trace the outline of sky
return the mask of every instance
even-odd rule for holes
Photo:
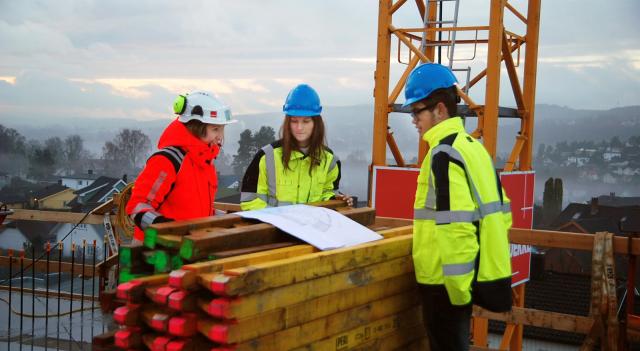
[[[337,0],[309,1],[279,0],[245,1],[160,1],[24,0],[18,1],[0,0],[0,123],[25,116],[48,119],[64,116],[150,120],[170,117],[172,101],[176,95],[195,90],[210,90],[228,104],[236,115],[280,111],[288,91],[297,84],[304,82],[316,87],[325,106],[373,105],[374,72],[376,59],[378,0]],[[537,103],[553,104],[580,109],[601,109],[640,104],[640,90],[640,0],[603,1],[542,0],[537,86]],[[488,25],[490,0],[463,0],[459,12],[459,25]],[[416,27],[422,24],[412,0],[393,17],[395,27]],[[456,61],[455,67],[471,67],[472,76],[485,67],[486,49],[477,46],[474,61]],[[501,104],[514,106],[505,73],[502,79]],[[506,15],[506,27],[523,35],[523,27],[513,15]],[[474,56],[473,47],[459,45],[455,50],[458,60]],[[484,81],[471,91],[472,98],[482,99]],[[526,1],[512,0],[510,4],[526,14]],[[392,67],[392,76],[397,78],[403,66]],[[445,8],[445,20],[452,10]],[[391,45],[395,49],[398,40],[394,38]]]

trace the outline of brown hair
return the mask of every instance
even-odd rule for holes
[[[204,123],[198,120],[193,119],[185,123],[184,124],[187,129],[195,136],[199,138],[205,137],[206,135],[207,124]]]
[[[460,102],[460,98],[457,94],[456,86],[451,87],[438,89],[433,92],[426,98],[420,101],[427,107],[431,109],[438,103],[441,102],[444,104],[448,111],[449,117],[454,117],[458,115],[457,108],[457,103]]]
[[[325,133],[325,127],[321,116],[312,117],[313,125],[314,123],[309,146],[308,156],[311,160],[311,164],[309,172],[311,173],[315,167],[321,164],[323,151],[327,149],[327,145]],[[286,116],[280,130],[280,137],[282,141],[283,155],[283,164],[285,168],[290,170],[289,163],[292,151],[296,150],[300,151],[297,141],[293,136],[291,132],[291,116]]]

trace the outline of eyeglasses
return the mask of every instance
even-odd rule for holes
[[[411,115],[413,119],[417,119],[417,116],[421,113],[426,110],[430,110],[434,108],[434,106],[427,106],[411,112]]]

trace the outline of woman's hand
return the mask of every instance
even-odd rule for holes
[[[346,202],[349,207],[353,207],[354,203],[353,199],[351,196],[344,194],[337,193],[335,196],[336,199],[346,201]]]

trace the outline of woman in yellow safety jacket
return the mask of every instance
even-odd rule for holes
[[[323,201],[335,198],[346,200],[349,205],[353,205],[353,199],[338,192],[341,173],[341,163],[337,156],[326,145],[325,128],[321,115],[322,108],[319,97],[315,90],[306,84],[300,84],[289,92],[283,107],[285,118],[280,131],[280,139],[260,149],[248,167],[243,178],[241,189],[241,206],[243,210],[252,210],[278,206]]]

